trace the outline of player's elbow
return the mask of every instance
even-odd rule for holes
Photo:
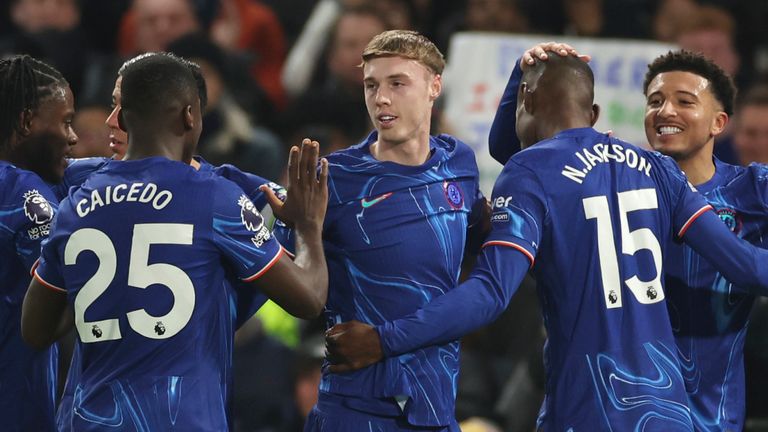
[[[48,335],[38,329],[27,319],[22,318],[21,331],[23,341],[30,347],[37,350],[42,350],[48,348],[52,343],[52,338]]]

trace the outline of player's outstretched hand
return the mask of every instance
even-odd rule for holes
[[[553,52],[563,57],[571,55],[577,57],[583,61],[588,62],[592,59],[589,55],[581,55],[572,47],[568,44],[551,41],[540,43],[532,47],[525,51],[521,58],[521,67],[524,71],[529,67],[534,65],[537,60],[542,61],[546,61],[548,57],[547,51]]]
[[[327,357],[330,364],[329,371],[333,373],[341,373],[361,369],[382,360],[383,356],[379,335],[375,328],[367,324],[355,320],[335,325],[325,332]]]
[[[328,196],[327,180],[328,176],[328,163],[326,159],[321,159],[319,174],[317,169],[319,150],[319,143],[305,138],[300,147],[296,146],[292,147],[289,154],[287,188],[286,199],[283,203],[267,185],[260,188],[266,195],[267,200],[275,216],[289,226],[295,226],[303,228],[314,228],[321,229],[327,208]]]

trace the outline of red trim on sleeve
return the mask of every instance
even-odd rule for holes
[[[700,216],[706,212],[714,208],[710,205],[706,205],[700,209],[689,218],[678,233],[678,238],[682,238],[687,230],[688,230],[694,221]]]
[[[253,275],[249,277],[242,279],[245,282],[251,282],[255,280],[261,276],[271,268],[279,259],[283,254],[285,250],[281,245],[277,254],[263,268]]]
[[[62,293],[66,294],[67,292],[65,289],[61,288],[49,283],[42,279],[36,271],[35,271],[33,275],[35,279],[36,279],[45,287],[55,292]]]
[[[33,264],[33,265],[30,270],[30,276],[34,276],[36,270],[39,265],[40,258],[38,258]]]
[[[521,252],[529,259],[531,268],[534,265],[535,261],[534,257],[528,250],[521,246],[513,242],[501,241],[495,240],[497,241],[491,241],[484,243],[482,247],[493,246],[501,246],[510,247],[517,250]]]

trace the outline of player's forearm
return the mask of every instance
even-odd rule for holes
[[[516,134],[516,119],[517,97],[518,90],[522,76],[522,70],[520,67],[520,61],[518,60],[515,65],[501,99],[490,130],[488,139],[489,143],[489,151],[492,157],[500,163],[505,165],[509,158],[520,150],[520,142]]]
[[[768,251],[751,245],[745,241],[733,235],[713,212],[707,212],[699,217],[689,228],[684,237],[686,243],[707,260],[733,285],[747,292],[764,296],[768,295]]]
[[[493,321],[505,309],[526,273],[530,263],[524,255],[516,250],[504,247],[488,247],[483,250],[476,267],[469,279],[454,289],[441,296],[434,299],[416,312],[403,318],[388,322],[376,327],[380,337],[383,352],[385,356],[394,356],[432,345],[442,344],[455,340],[476,329]]]
[[[23,340],[30,346],[37,349],[45,349],[63,335],[65,327],[71,328],[72,321],[65,316],[66,306],[66,294],[55,292],[43,286],[38,280],[33,278],[25,296],[22,306],[21,331]]]
[[[313,300],[313,311],[316,311],[315,316],[321,312],[327,300],[328,286],[328,272],[323,247],[321,233],[321,228],[313,227],[298,227],[294,230],[295,238],[296,255],[293,262],[302,270],[301,277],[303,283]]]

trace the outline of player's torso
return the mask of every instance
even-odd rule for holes
[[[687,390],[689,394],[694,423],[698,430],[742,430],[745,406],[744,385],[743,349],[746,328],[754,297],[734,291],[732,286],[705,260],[684,245],[672,245],[666,257],[666,286],[670,317],[678,348]],[[765,247],[764,234],[768,228],[768,223],[762,198],[756,193],[761,187],[752,169],[728,166],[718,161],[716,177],[699,188],[720,217],[734,234],[752,244]]]
[[[48,235],[52,218],[57,207],[55,199],[42,180],[32,173],[0,161],[0,245],[0,388],[5,390],[0,395],[0,418],[8,419],[5,426],[9,431],[38,430],[52,430],[58,355],[55,346],[42,351],[30,349],[22,340],[20,327],[22,302],[30,282],[30,265],[39,255],[39,242]]]
[[[79,220],[64,247],[64,275],[73,309],[80,348],[80,386],[73,391],[74,424],[85,429],[108,425],[116,427],[161,428],[179,421],[175,426],[205,430],[225,427],[222,385],[223,357],[219,353],[231,338],[231,316],[222,314],[229,310],[229,296],[223,284],[224,271],[220,263],[220,257],[211,241],[213,218],[210,206],[199,204],[209,202],[211,190],[204,184],[195,184],[196,176],[188,166],[155,160],[141,169],[130,168],[126,162],[118,162],[88,180],[83,187],[68,198],[72,217]]]
[[[329,324],[355,319],[375,325],[408,314],[456,285],[462,261],[470,211],[477,195],[477,168],[471,153],[433,146],[432,158],[420,167],[408,167],[379,162],[370,157],[330,159],[330,199],[324,232],[324,242],[329,271],[329,297],[325,313]],[[320,387],[322,391],[366,397],[389,397],[405,394],[409,399],[408,418],[413,424],[430,425],[444,424],[453,413],[458,365],[458,343],[454,342],[438,347],[431,347],[391,359],[358,372],[341,375],[324,374]]]
[[[663,253],[672,231],[670,199],[659,183],[663,181],[658,163],[651,154],[603,135],[581,132],[549,143],[525,159],[544,184],[549,206],[534,269],[548,333],[546,353],[547,370],[547,396],[541,418],[545,430],[607,430],[609,423],[614,430],[630,430],[640,426],[644,430],[690,430],[690,420],[662,288]]]

